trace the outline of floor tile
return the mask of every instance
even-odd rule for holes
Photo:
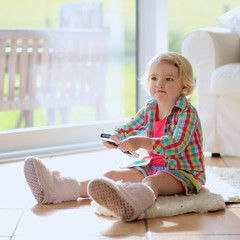
[[[160,236],[155,236],[151,237],[151,240],[185,240],[219,240],[238,240],[240,239],[240,235],[206,235],[173,235],[169,236],[158,235]]]
[[[63,238],[65,237],[56,238],[59,240],[79,240],[148,240],[147,237],[143,236],[96,236],[98,235],[94,236],[89,235],[87,236],[79,236],[68,238]],[[26,236],[22,237],[18,236],[14,236],[11,240],[33,240],[33,238],[30,236]],[[55,240],[55,238],[51,238],[45,237],[44,240]],[[34,239],[35,240],[43,240],[41,239],[43,238],[35,236]],[[4,238],[3,240],[5,240]],[[1,240],[1,237],[0,239]]]
[[[226,167],[226,165],[223,160],[222,158],[218,157],[213,157],[215,158],[211,157],[207,157],[205,156],[204,160],[205,166],[209,166],[222,167]]]
[[[83,179],[87,179],[100,176],[107,171],[121,167],[126,166],[133,162],[136,159],[129,157],[118,150],[102,150],[104,151],[99,151],[88,153],[76,154],[63,156],[52,158],[44,159],[44,160],[48,167],[52,170],[57,170],[62,172],[65,174],[70,174]],[[66,160],[67,162],[69,164],[66,164]]]
[[[3,237],[8,237],[12,236],[20,218],[22,214],[23,210],[21,209],[0,209],[0,236]]]
[[[84,207],[81,209],[60,209],[62,210],[48,208],[44,209],[33,209],[25,210],[24,214],[18,227],[16,232],[16,236],[25,237],[29,237],[38,236],[40,240],[41,238],[45,240],[47,236],[50,239],[75,239],[82,236],[129,236],[127,235],[145,236],[145,226],[144,221],[140,221],[132,223],[124,223],[120,221],[117,221],[113,218],[105,217],[101,217],[93,213],[90,207]]]
[[[41,209],[47,210],[48,209],[70,209],[87,207],[90,208],[91,202],[92,201],[88,198],[86,199],[80,198],[76,201],[63,202],[61,203],[55,204],[51,204],[45,205],[37,204],[35,200],[29,202],[28,207],[28,208]]]
[[[240,157],[236,157],[224,156],[224,163],[225,161],[228,167],[240,168]]]
[[[181,215],[167,218],[156,219],[152,219],[148,220],[148,226],[149,230],[153,236],[159,234],[159,233],[164,234],[179,234],[190,235],[194,234],[201,235],[201,233],[208,234],[218,234],[222,235],[227,234],[240,234],[240,208],[227,208],[224,212],[224,210],[220,211],[201,214],[194,213]]]
[[[23,170],[23,164],[22,162],[18,162],[16,163],[4,164],[0,164],[0,188],[2,193],[4,193],[5,194],[1,194],[0,203],[0,208],[24,208],[27,203],[28,199],[32,196],[31,195],[24,177]]]

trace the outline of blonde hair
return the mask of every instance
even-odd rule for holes
[[[157,64],[162,62],[166,62],[178,67],[178,77],[184,87],[182,94],[186,96],[191,95],[194,89],[194,84],[192,67],[189,61],[184,57],[181,54],[173,52],[166,52],[168,53],[161,54],[156,56],[150,60],[147,66],[147,69],[142,79],[142,82],[146,87],[149,91],[149,82],[150,80],[149,75],[150,75],[149,71],[153,64]]]

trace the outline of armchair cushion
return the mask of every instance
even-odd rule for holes
[[[232,63],[234,64],[230,64],[224,65],[218,68],[213,72],[211,80],[211,92],[216,95],[224,97],[232,98],[240,100],[239,90],[240,88],[240,63]]]
[[[219,22],[222,25],[229,28],[231,31],[236,32],[240,37],[240,6],[238,7],[237,7],[220,16],[216,19],[218,23]]]

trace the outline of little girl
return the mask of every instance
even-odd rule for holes
[[[98,203],[111,211],[115,216],[123,221],[131,221],[144,218],[144,211],[154,203],[156,197],[177,194],[198,193],[205,181],[204,157],[202,150],[202,134],[200,121],[196,110],[188,101],[186,96],[191,94],[194,86],[192,68],[187,59],[177,53],[170,52],[153,58],[146,72],[146,84],[152,99],[126,124],[115,128],[112,134],[121,141],[118,147],[123,151],[135,151],[141,148],[146,149],[150,155],[122,170],[107,172],[103,177],[79,183],[76,179],[62,176],[59,172],[50,172],[37,157],[28,157],[25,161],[24,171],[26,179],[38,203],[45,204],[75,200],[80,197],[90,197]],[[107,148],[118,148],[108,142],[102,141]]]

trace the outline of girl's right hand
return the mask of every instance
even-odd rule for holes
[[[117,149],[118,147],[112,144],[112,143],[105,140],[102,140],[103,145],[109,149]]]
[[[109,149],[116,149],[119,148],[110,142],[106,140],[102,140],[103,145]],[[118,135],[115,131],[114,133],[110,133],[111,135],[118,139],[119,139]]]

